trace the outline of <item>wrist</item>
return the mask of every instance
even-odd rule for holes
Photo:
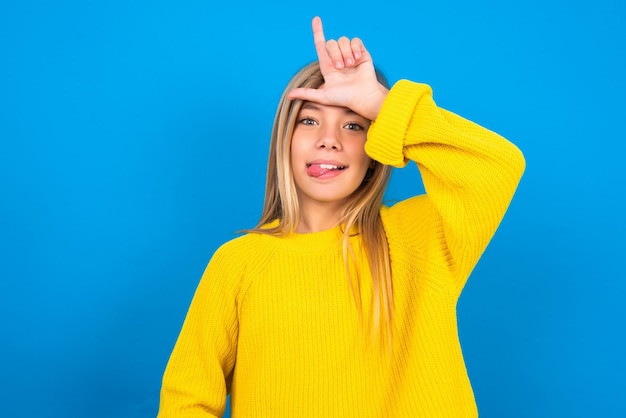
[[[379,84],[378,88],[369,95],[366,99],[364,109],[363,116],[372,121],[376,120],[386,98],[389,90],[381,84]]]

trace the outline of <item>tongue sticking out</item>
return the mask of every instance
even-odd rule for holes
[[[324,176],[325,177],[333,177],[339,174],[342,170],[346,168],[345,166],[341,166],[330,164],[321,164],[312,164],[307,167],[307,174],[312,177],[317,178]],[[333,173],[328,176],[325,176],[330,173]]]
[[[317,164],[313,164],[307,168],[307,174],[312,177],[319,177],[329,172],[333,171],[333,169],[331,168],[322,167],[322,165]]]

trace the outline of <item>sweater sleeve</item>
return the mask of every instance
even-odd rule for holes
[[[456,290],[459,294],[468,277],[496,230],[508,207],[525,168],[525,161],[520,149],[497,134],[438,106],[433,101],[431,88],[427,85],[400,79],[391,89],[376,120],[369,129],[366,151],[374,159],[382,163],[402,168],[412,159],[419,168],[426,192],[427,206],[434,209],[440,240],[435,240],[445,254]],[[395,217],[406,217],[417,218],[424,215],[418,208],[425,208],[423,199],[413,198],[395,205],[388,211]]]
[[[163,378],[158,418],[190,417],[220,417],[224,413],[236,356],[238,329],[237,303],[241,279],[242,263],[229,251],[226,244],[216,251],[208,265],[196,290],[180,333],[167,365]]]

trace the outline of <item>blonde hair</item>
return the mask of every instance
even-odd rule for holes
[[[394,307],[390,260],[387,240],[380,216],[380,209],[392,168],[374,161],[358,189],[352,194],[341,218],[341,223],[344,232],[343,245],[343,255],[351,288],[361,321],[365,324],[360,282],[367,276],[353,267],[355,258],[354,250],[349,239],[355,232],[361,236],[363,250],[368,261],[373,291],[370,316],[370,334],[372,341],[385,334],[387,342],[391,342]],[[312,62],[296,73],[283,92],[274,120],[269,153],[264,205],[259,224],[250,231],[280,235],[284,235],[295,231],[299,218],[299,203],[291,166],[290,151],[291,139],[303,100],[290,100],[287,96],[288,92],[297,87],[319,88],[324,81],[317,62]],[[378,81],[387,86],[387,82],[380,72],[376,70]],[[267,224],[277,220],[278,224],[268,229]]]

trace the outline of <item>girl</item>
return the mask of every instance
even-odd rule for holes
[[[376,72],[370,55],[359,38],[325,41],[321,20],[313,18],[314,43],[319,61],[305,67],[290,81],[279,105],[272,134],[264,209],[258,227],[222,246],[214,254],[197,289],[163,378],[159,417],[218,417],[224,413],[227,394],[231,395],[232,417],[476,417],[477,409],[460,348],[456,322],[456,303],[464,284],[503,217],[525,168],[524,157],[514,145],[492,132],[435,105],[429,86],[401,79],[389,91]],[[388,207],[381,203],[392,166],[402,167],[410,160],[417,162],[427,193]]]

